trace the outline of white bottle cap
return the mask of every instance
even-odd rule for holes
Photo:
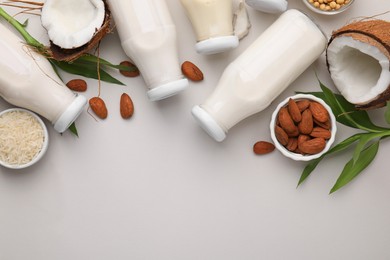
[[[152,89],[147,92],[148,98],[152,101],[156,101],[164,99],[174,95],[188,87],[189,84],[187,79],[179,79],[181,80],[176,80],[156,87]]]
[[[77,118],[81,113],[83,109],[87,102],[87,100],[84,96],[80,95],[77,95],[73,102],[69,105],[56,122],[54,122],[54,128],[57,132],[62,133],[66,131],[69,127]]]
[[[246,4],[256,10],[268,13],[281,13],[287,10],[288,2],[285,0],[246,0]]]
[[[219,142],[223,141],[226,137],[226,133],[225,132],[209,113],[208,113],[203,109],[199,106],[194,106],[192,110],[192,114],[193,116],[203,129],[214,139]]]
[[[233,35],[229,36],[225,36],[212,38],[198,42],[195,46],[197,53],[207,55],[219,53],[235,48],[239,45],[239,40],[237,36]]]

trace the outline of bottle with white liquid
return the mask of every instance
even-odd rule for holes
[[[188,86],[188,81],[182,74],[178,56],[176,27],[171,17],[165,0],[110,0],[108,3],[113,15],[122,46],[124,51],[139,69],[149,90],[147,94],[150,100],[154,101],[163,99],[176,94],[184,89]]]
[[[53,123],[55,130],[61,133],[65,131],[76,119],[82,111],[87,102],[84,96],[74,94],[60,79],[47,59],[43,56],[35,52],[25,44],[10,30],[0,22],[0,96],[13,105],[28,109],[44,117]]]
[[[179,0],[185,9],[188,17],[196,34],[197,42],[195,46],[196,51],[200,54],[213,54],[223,52],[238,46],[239,42],[238,37],[234,35],[233,26],[233,0]]]
[[[225,69],[216,88],[203,104],[192,109],[192,114],[204,130],[217,141],[224,140],[229,129],[242,120],[254,114],[263,110],[302,73],[322,54],[326,47],[327,38],[321,30],[309,17],[297,10],[291,9],[284,13],[265,31],[237,58]]]

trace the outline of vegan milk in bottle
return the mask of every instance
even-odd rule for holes
[[[245,50],[241,55],[228,65],[221,77],[217,86],[211,95],[200,105],[192,108],[192,114],[204,130],[217,141],[224,140],[229,129],[245,118],[263,110],[322,54],[326,47],[327,38],[315,23],[309,17],[297,10],[291,9],[284,13]]]
[[[211,54],[223,52],[236,47],[239,45],[239,41],[238,37],[234,35],[233,26],[233,4],[232,0],[180,0],[180,1],[185,9],[188,17],[196,34],[197,42],[195,46],[197,52],[201,54]]]
[[[165,0],[109,0],[109,5],[113,15],[122,46],[125,52],[136,65],[141,73],[149,90],[148,95],[149,99],[154,101],[163,99],[176,94],[188,86],[188,82],[182,74],[179,61],[177,46],[176,28],[171,17]]]
[[[82,111],[87,101],[85,97],[80,95],[76,95],[70,90],[65,85],[57,75],[48,60],[43,56],[35,52],[25,44],[10,30],[4,25],[0,23],[0,96],[10,103],[17,106],[31,110],[51,121],[54,125],[55,130],[61,133],[65,131],[76,119]]]

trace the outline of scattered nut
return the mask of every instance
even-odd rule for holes
[[[185,61],[182,65],[181,68],[183,75],[187,77],[189,80],[196,81],[202,81],[204,77],[202,72],[196,65],[189,61]]]
[[[107,118],[108,112],[104,101],[99,97],[94,97],[89,100],[89,104],[92,110],[99,118],[103,119]]]
[[[273,144],[269,142],[263,141],[259,141],[254,144],[253,149],[254,153],[260,155],[267,154],[273,151],[275,148],[274,144]]]
[[[131,117],[133,115],[134,111],[134,106],[132,101],[129,95],[125,93],[124,92],[121,96],[120,101],[120,113],[123,119],[127,119]]]
[[[122,66],[124,66],[129,67],[133,69],[132,71],[119,70],[122,75],[128,77],[136,77],[140,75],[140,71],[138,69],[132,62],[128,61],[123,61],[119,64]]]
[[[66,86],[70,89],[74,91],[83,92],[85,92],[87,89],[87,82],[85,80],[81,79],[73,79],[66,83]]]

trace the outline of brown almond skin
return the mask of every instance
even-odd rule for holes
[[[327,130],[331,129],[331,124],[330,119],[325,122],[320,122],[317,120],[313,118],[314,124],[325,129],[329,129]]]
[[[311,131],[310,136],[315,137],[320,137],[326,139],[330,139],[331,135],[331,131],[327,129],[321,128],[323,127],[314,127],[312,133]]]
[[[196,65],[189,61],[185,61],[184,63],[183,61],[181,68],[183,75],[187,77],[189,80],[194,81],[202,81],[204,78],[203,73]]]
[[[284,129],[287,134],[292,133],[296,133],[297,131],[296,127],[297,128],[286,107],[282,107],[279,112],[278,115],[278,119],[280,126]]]
[[[288,102],[288,110],[291,117],[295,123],[296,123],[300,122],[302,118],[301,113],[301,112],[295,101],[291,98],[290,98]]]
[[[288,136],[286,132],[281,127],[276,125],[275,128],[275,134],[276,138],[279,142],[280,144],[284,146],[287,145],[289,137]]]
[[[302,99],[304,100],[300,100],[296,102],[298,107],[300,111],[301,112],[302,112],[308,108],[310,104],[310,101],[306,99]]]
[[[138,69],[132,62],[128,61],[123,61],[119,64],[122,66],[131,67],[133,67],[133,71],[131,71],[119,70],[122,75],[126,77],[136,77],[140,75],[140,71]]]
[[[312,115],[317,121],[321,122],[325,122],[329,120],[329,116],[328,112],[323,105],[317,102],[312,101],[310,104],[309,108],[312,113]]]
[[[87,89],[87,82],[85,80],[81,79],[73,79],[66,83],[66,86],[73,91],[81,92],[85,92]]]
[[[288,136],[291,137],[295,137],[299,136],[300,133],[298,127],[295,127],[294,131],[292,132],[287,133]]]
[[[275,148],[274,144],[266,141],[259,141],[255,143],[253,147],[253,152],[256,154],[261,155],[271,153]]]
[[[298,146],[298,147],[301,152],[305,154],[316,154],[320,152],[325,148],[326,144],[326,142],[324,138],[314,138],[302,143]]]
[[[302,115],[302,119],[300,123],[298,124],[298,128],[301,134],[309,134],[312,132],[313,126],[313,119],[311,111],[308,109],[307,109],[303,111]]]
[[[298,146],[304,142],[309,140],[312,138],[308,135],[302,134],[300,134],[297,139],[298,145]]]
[[[294,151],[296,150],[298,146],[298,142],[297,138],[289,138],[286,147],[289,151]]]
[[[131,118],[134,112],[134,105],[129,95],[125,93],[124,92],[121,96],[120,101],[120,113],[122,118],[125,119]]]
[[[99,97],[94,97],[89,100],[89,104],[92,110],[99,118],[103,119],[107,118],[108,114],[108,112],[104,101]]]

